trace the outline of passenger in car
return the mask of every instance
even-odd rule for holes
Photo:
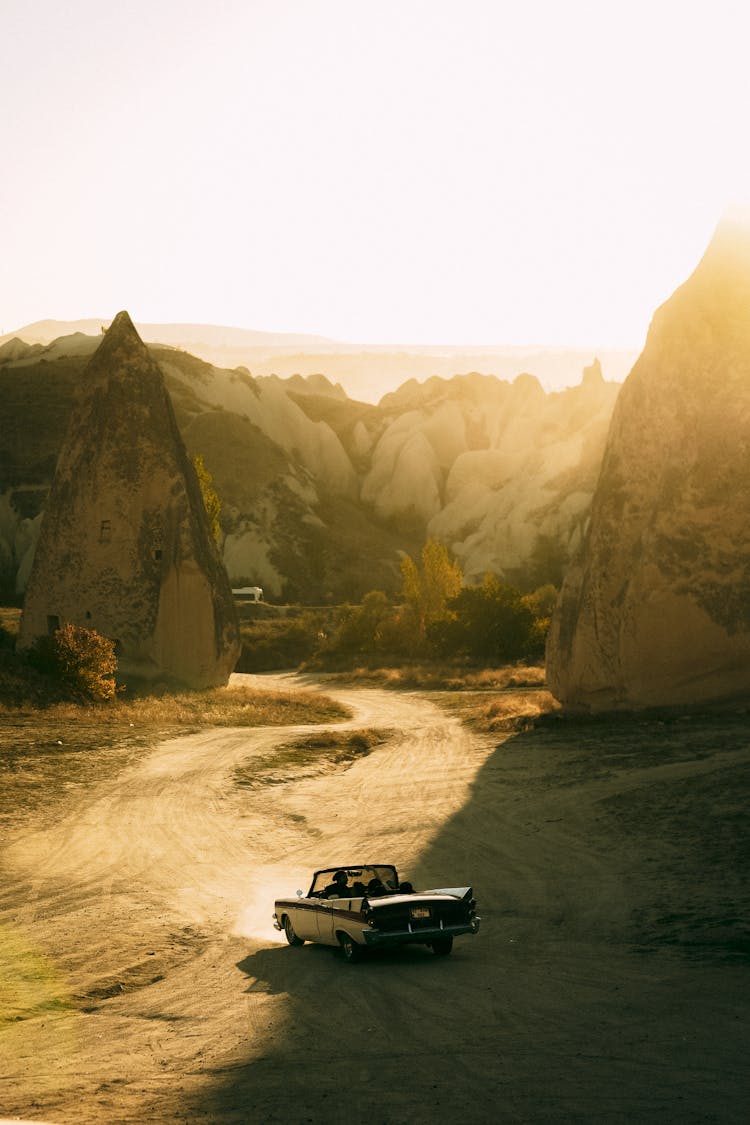
[[[372,878],[367,885],[367,895],[373,897],[374,897],[386,894],[386,889],[382,882],[379,878]]]
[[[351,897],[351,891],[348,885],[348,878],[345,871],[341,870],[335,872],[332,883],[325,887],[323,893],[326,898],[340,897]]]

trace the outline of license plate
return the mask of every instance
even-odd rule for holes
[[[428,919],[430,916],[430,911],[429,907],[423,907],[417,906],[410,909],[411,918],[416,919]]]

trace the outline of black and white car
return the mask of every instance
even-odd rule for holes
[[[276,900],[273,918],[275,928],[284,932],[290,946],[297,946],[309,941],[342,948],[346,961],[356,961],[363,950],[408,944],[424,944],[440,955],[450,954],[455,936],[478,933],[480,923],[471,886],[440,888],[415,892],[410,883],[399,881],[396,868],[388,864],[357,864],[322,869],[315,872],[308,892],[297,891],[297,898]]]

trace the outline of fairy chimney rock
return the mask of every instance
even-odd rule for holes
[[[590,365],[584,367],[582,374],[582,385],[590,387],[599,386],[604,382],[604,378],[600,360],[596,356]]]
[[[595,710],[707,704],[745,696],[750,689],[750,317],[750,227],[744,219],[724,220],[694,273],[655,314],[644,350],[623,386],[613,414],[583,551],[567,574],[550,631],[547,653],[548,685],[559,700]]]
[[[209,526],[197,478],[180,436],[161,370],[141,340],[127,312],[117,314],[86,369],[83,384],[59,458],[26,591],[19,638],[21,647],[28,647],[39,636],[69,622],[95,629],[116,641],[122,674],[147,679],[169,679],[197,689],[226,683],[239,653],[238,630],[231,589]]]

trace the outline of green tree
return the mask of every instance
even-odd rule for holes
[[[385,628],[393,616],[393,608],[385,593],[379,590],[369,592],[364,598],[360,606],[349,607],[344,614],[337,630],[332,647],[345,652],[372,652],[381,650]]]
[[[406,554],[401,562],[402,594],[412,613],[416,640],[423,641],[429,628],[446,617],[448,602],[459,594],[462,588],[463,578],[459,564],[452,560],[445,545],[431,537],[423,547],[419,563]]]
[[[432,627],[429,636],[436,648],[444,655],[463,652],[475,659],[490,661],[501,661],[517,659],[527,653],[535,619],[533,613],[518,590],[502,583],[495,575],[487,573],[481,586],[465,588],[449,602],[450,615]]]
[[[221,501],[213,486],[213,478],[205,466],[202,454],[196,454],[193,461],[210,527],[214,540],[218,545],[221,535],[220,517],[221,509]]]
[[[553,584],[545,584],[523,598],[524,603],[528,606],[534,617],[534,622],[530,636],[529,653],[538,656],[543,656],[552,615],[557,601],[558,591]]]

